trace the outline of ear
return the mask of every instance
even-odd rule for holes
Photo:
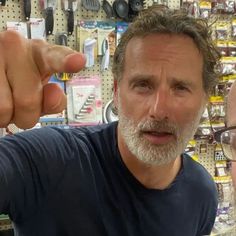
[[[113,89],[113,101],[116,108],[117,108],[118,102],[118,84],[117,80],[114,80]]]

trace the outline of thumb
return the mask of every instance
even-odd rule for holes
[[[43,103],[42,114],[51,114],[58,113],[64,110],[66,106],[66,96],[63,91],[61,87],[57,84],[53,83],[49,83],[49,84],[44,85],[43,90]]]

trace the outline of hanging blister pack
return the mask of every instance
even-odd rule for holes
[[[96,62],[98,53],[98,36],[97,21],[88,21],[82,20],[78,22],[77,29],[77,43],[78,51],[83,52],[86,56],[87,60],[86,62],[86,66],[87,68],[92,67]]]
[[[101,79],[97,76],[86,77],[84,76],[74,76],[71,81],[67,82],[68,110],[67,109],[68,117],[68,123],[73,126],[84,125],[90,125],[95,124],[102,123],[102,111],[101,88]]]
[[[95,63],[95,56],[94,52],[96,41],[96,39],[87,38],[84,42],[84,47],[83,51],[86,57],[86,65],[84,66],[88,67],[92,67]]]

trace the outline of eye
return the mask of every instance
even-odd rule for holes
[[[145,93],[151,90],[152,88],[152,87],[148,81],[136,81],[138,82],[134,83],[133,88],[134,89],[138,92],[141,93]]]
[[[182,84],[175,84],[174,86],[174,90],[177,92],[190,92],[189,88],[186,86]]]

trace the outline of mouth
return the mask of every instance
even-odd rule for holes
[[[175,137],[174,133],[170,132],[163,131],[159,132],[155,131],[142,131],[143,137],[146,139],[151,143],[155,145],[164,145],[174,140],[175,138]]]

